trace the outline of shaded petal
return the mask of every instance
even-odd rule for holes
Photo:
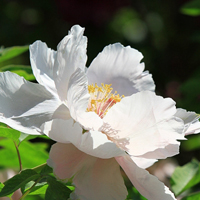
[[[200,116],[194,112],[188,112],[184,109],[179,108],[175,114],[175,116],[180,118],[184,121],[185,127],[185,131],[184,129],[185,135],[186,135],[198,133],[200,132],[200,124],[199,120]]]
[[[30,60],[34,76],[35,76],[38,83],[42,85],[48,90],[56,96],[57,94],[55,87],[55,84],[53,78],[53,69],[56,52],[53,50],[47,47],[46,43],[44,43],[40,41],[36,41],[29,47],[30,53]]]
[[[66,143],[71,143],[77,147],[80,150],[92,156],[93,156],[101,158],[111,158],[117,156],[126,154],[125,153],[125,152],[116,146],[116,144],[109,140],[108,139],[106,135],[100,132],[96,131],[89,131],[84,133],[83,135],[82,130],[82,129],[79,124],[75,122],[72,119],[68,120],[56,119],[51,121],[50,121],[43,124],[42,129],[43,132],[52,139],[59,142]]]
[[[59,44],[57,48],[57,52],[54,65],[53,72],[55,82],[58,93],[61,100],[66,100],[67,96],[67,92],[68,84],[70,77],[75,71],[78,67],[84,71],[87,58],[86,54],[87,38],[83,35],[84,29],[77,25],[76,25],[71,28],[71,30],[67,36],[63,38],[63,39]]]
[[[144,63],[140,63],[143,56],[140,52],[128,46],[126,47],[118,43],[111,45],[104,48],[102,52],[94,59],[89,68],[87,72],[88,79],[90,84],[95,83],[100,86],[101,83],[108,84],[112,84],[113,90],[116,91],[121,95],[129,96],[139,91],[148,90],[154,91],[155,87],[154,82],[151,75],[147,71],[143,73],[144,67]]]
[[[67,103],[70,110],[70,113],[74,120],[79,122],[84,128],[86,130],[97,130],[102,126],[103,122],[102,120],[96,113],[92,112],[86,112],[86,108],[87,109],[90,96],[88,92],[88,85],[87,78],[84,72],[79,68],[71,75],[69,82],[69,86],[67,94]]]
[[[105,124],[102,129],[108,136],[114,142],[123,149],[127,151],[130,155],[137,156],[142,155],[150,151],[153,151],[160,148],[164,148],[170,144],[178,144],[177,139],[184,139],[183,126],[182,120],[173,116],[175,114],[176,110],[174,103],[175,102],[168,98],[165,99],[159,96],[156,96],[154,92],[146,91],[144,92],[140,92],[129,97],[124,98],[118,103],[111,108],[106,115],[103,120]]]
[[[23,78],[13,73],[9,72],[0,73],[0,111],[1,115],[0,117],[0,121],[17,130],[30,134],[38,134],[39,128],[41,124],[49,120],[51,120],[54,114],[59,116],[59,110],[57,113],[56,111],[61,104],[57,99],[41,85],[33,83],[27,81]]]
[[[141,194],[146,198],[149,200],[175,200],[175,197],[173,193],[161,182],[156,177],[152,175],[147,171],[138,167],[130,158],[129,156],[123,156],[119,157],[116,157],[117,162],[118,162],[123,169],[126,174],[129,178],[132,183],[140,193]]]
[[[79,68],[76,69],[76,70],[71,76],[69,80],[69,82],[67,94],[67,104],[70,110],[71,115],[76,121],[79,114],[79,112],[85,112],[88,106],[88,103],[90,96],[88,92],[88,81],[86,76],[84,72]]]
[[[120,171],[119,165],[114,158],[110,159],[102,159],[96,158],[79,151],[76,147],[71,144],[65,144],[57,143],[52,146],[50,153],[50,157],[47,162],[49,166],[53,167],[55,175],[60,179],[66,181],[74,175],[73,182],[75,186],[75,190],[73,196],[77,197],[75,198],[71,197],[72,199],[89,200],[100,200],[104,199],[109,200],[114,200],[112,199],[120,200],[125,199],[128,194],[122,177]]]

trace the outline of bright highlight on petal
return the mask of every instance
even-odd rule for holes
[[[98,114],[101,118],[103,118],[111,107],[118,102],[120,102],[124,95],[120,96],[116,93],[118,92],[116,91],[113,93],[112,94],[113,88],[111,88],[111,86],[113,84],[105,84],[101,83],[101,86],[98,86],[95,82],[95,85],[91,84],[92,85],[88,85],[88,90],[90,95],[90,99],[88,105],[87,111],[90,112],[94,112]]]

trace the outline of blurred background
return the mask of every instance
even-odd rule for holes
[[[105,46],[116,42],[120,42],[125,46],[129,45],[143,53],[144,57],[142,61],[145,62],[146,69],[152,74],[156,85],[156,93],[166,97],[172,97],[177,103],[177,107],[181,107],[188,110],[200,113],[200,22],[199,11],[196,5],[196,10],[187,9],[191,1],[183,0],[169,0],[165,1],[155,0],[115,0],[111,1],[103,0],[22,0],[0,0],[0,46],[5,47],[29,45],[37,40],[41,40],[47,43],[48,46],[55,49],[60,40],[65,36],[72,25],[78,24],[85,28],[85,34],[88,38],[88,59],[87,66]],[[181,153],[176,158],[177,164],[182,165],[188,162],[193,158],[200,160],[200,135],[187,136],[190,140],[182,142]],[[13,59],[13,64],[19,64],[30,65],[28,51],[21,56]],[[7,63],[0,63],[1,66]]]

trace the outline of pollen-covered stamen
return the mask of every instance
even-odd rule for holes
[[[111,89],[111,83],[110,85],[102,83],[100,87],[97,84],[93,85],[94,84],[88,85],[88,89],[90,96],[90,98],[87,110],[88,112],[92,111],[97,113],[101,118],[103,118],[111,107],[118,102],[120,102],[124,95],[121,96],[120,97],[116,90],[114,94],[112,93],[113,89],[112,87]]]

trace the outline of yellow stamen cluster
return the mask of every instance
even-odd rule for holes
[[[124,97],[124,95],[121,96],[120,97],[116,90],[114,94],[110,92],[114,91],[113,90],[113,88],[111,88],[111,84],[103,84],[102,82],[101,86],[96,85],[98,84],[92,85],[94,84],[88,85],[88,90],[90,95],[90,99],[87,110],[88,112],[92,111],[97,113],[101,118],[103,118],[110,108],[116,103],[121,101],[122,97]]]

